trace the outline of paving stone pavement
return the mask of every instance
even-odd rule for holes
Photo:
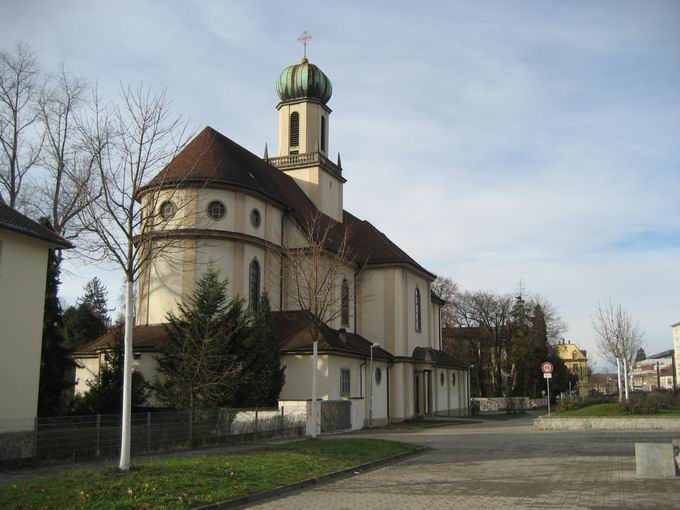
[[[498,422],[431,429],[415,432],[375,434],[375,437],[414,442],[431,446],[434,450],[401,463],[314,488],[283,498],[263,503],[251,508],[266,509],[298,509],[315,508],[323,510],[424,509],[568,508],[611,509],[625,508],[648,509],[680,509],[680,476],[673,479],[639,479],[635,473],[634,442],[669,442],[679,434],[670,432],[534,432],[529,419],[523,418],[512,422]]]

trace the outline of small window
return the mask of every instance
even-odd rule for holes
[[[170,201],[166,201],[161,204],[160,209],[160,214],[162,219],[167,220],[171,218],[175,215],[176,211],[176,207],[174,203]]]
[[[455,386],[456,382],[456,375],[457,374],[453,373],[451,375],[451,382],[452,386]]]
[[[375,370],[375,380],[376,386],[379,386],[381,382],[382,378],[382,372],[380,367],[376,367]]]
[[[249,273],[249,309],[251,313],[256,313],[259,307],[260,293],[260,267],[258,262],[255,258],[250,264]]]
[[[261,221],[261,216],[259,210],[255,209],[254,208],[251,212],[250,217],[251,225],[256,229],[260,227]]]
[[[321,116],[321,137],[320,135],[321,142],[321,151],[325,153],[326,151],[326,123],[325,116]]]
[[[415,328],[416,332],[420,332],[422,324],[421,315],[421,296],[419,288],[416,287],[415,292]]]
[[[350,316],[350,296],[349,285],[346,279],[343,280],[341,287],[341,322],[342,326],[349,326]]]
[[[341,385],[340,392],[341,396],[349,396],[351,392],[350,377],[350,369],[341,369],[341,382],[340,380]]]
[[[220,220],[225,216],[226,212],[226,208],[222,202],[218,201],[213,201],[209,203],[207,210],[208,215],[214,220]]]
[[[441,372],[440,375],[440,385],[443,386],[444,386],[445,382],[445,377],[443,372]]]
[[[299,112],[293,112],[290,116],[290,125],[289,144],[290,148],[295,148],[296,150],[299,146]]]

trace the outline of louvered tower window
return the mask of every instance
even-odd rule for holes
[[[290,116],[290,134],[289,138],[290,154],[297,154],[299,146],[299,112],[293,112]]]
[[[321,116],[321,137],[320,135],[321,142],[321,151],[325,153],[327,152],[326,145],[326,125],[325,116]]]

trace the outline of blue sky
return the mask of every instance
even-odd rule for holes
[[[191,2],[171,1],[64,2],[0,0],[0,46],[6,47],[21,39],[31,43],[48,69],[63,60],[69,69],[98,82],[100,90],[112,98],[120,82],[143,81],[155,89],[167,87],[176,112],[187,116],[196,130],[208,124],[259,155],[266,141],[275,153],[277,127],[275,81],[282,68],[299,60],[302,50],[295,38],[305,29],[314,35],[308,55],[333,81],[330,150],[341,153],[346,178],[345,208],[375,224],[431,270],[449,275],[464,288],[513,291],[518,282],[553,301],[569,325],[568,337],[593,352],[594,346],[590,317],[599,300],[622,302],[644,328],[648,352],[671,348],[670,324],[680,320],[680,2],[593,1],[377,2]],[[117,274],[72,264],[72,273],[64,276],[63,295],[73,303],[86,279],[103,273],[115,302],[121,284]]]

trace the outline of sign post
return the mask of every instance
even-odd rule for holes
[[[552,415],[551,414],[550,399],[550,380],[552,377],[553,370],[554,368],[552,363],[548,361],[542,363],[541,367],[541,371],[542,371],[547,384],[547,398],[548,416]]]

